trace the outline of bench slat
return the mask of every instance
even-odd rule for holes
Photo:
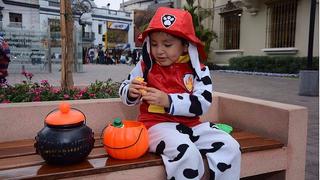
[[[242,139],[238,140],[239,143],[241,147],[241,151],[242,153],[258,151],[266,150],[271,149],[279,148],[283,147],[283,143],[270,139],[260,138],[262,137],[256,137],[258,138],[246,139]],[[245,147],[247,148],[242,148]]]
[[[44,164],[40,165],[36,165],[25,167],[10,169],[0,171],[0,178],[15,178],[19,177],[19,179],[28,178],[38,178],[51,179],[71,177],[83,175],[87,175],[100,173],[104,173],[108,172],[125,170],[129,169],[147,167],[161,165],[162,161],[160,157],[151,153],[147,153],[139,159],[122,161],[121,160],[117,160],[110,158],[102,158],[88,159],[84,161],[75,164],[69,165],[61,165],[57,166]]]
[[[20,156],[31,155],[35,155],[36,153],[36,149],[34,148],[34,144],[35,140],[21,140],[23,141],[18,141],[6,142],[2,144],[9,144],[8,148],[0,143],[0,160],[4,158],[16,157]],[[95,139],[94,148],[96,148],[103,147],[102,142],[102,141],[98,136],[98,139]],[[26,143],[24,142],[28,142],[28,144],[21,145],[20,143]],[[13,144],[16,144],[16,146],[11,145]]]
[[[149,153],[138,159],[125,161],[108,158],[102,144],[102,141],[99,136],[96,136],[95,147],[85,161],[71,165],[59,166],[47,165],[41,157],[35,153],[35,149],[33,146],[35,140],[25,140],[0,143],[0,179],[5,178],[42,178],[47,179],[62,178],[87,175],[117,171],[130,169],[140,167],[146,167],[150,166],[161,165],[162,161],[160,156],[150,153]],[[283,147],[282,143],[278,141],[261,137],[255,134],[239,130],[235,130],[231,135],[240,143],[242,153],[258,151]]]
[[[0,159],[0,170],[8,169],[13,168],[29,166],[37,165],[46,163],[45,162],[41,157],[42,156],[36,154],[25,156],[19,156],[15,157],[7,158]],[[105,157],[107,156],[105,151],[103,147],[99,147],[101,148],[94,148],[89,155],[87,159],[91,159]]]

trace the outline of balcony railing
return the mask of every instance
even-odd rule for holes
[[[50,35],[52,39],[57,39],[55,40],[61,39],[61,33],[59,32],[51,32]]]
[[[60,2],[58,1],[49,1],[49,6],[58,7],[60,7]]]
[[[13,28],[23,28],[22,23],[23,22],[10,22],[8,25],[8,27]]]
[[[95,33],[93,32],[84,32],[82,38],[83,41],[87,41],[91,42],[95,40]]]

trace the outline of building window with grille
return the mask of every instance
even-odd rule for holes
[[[48,19],[48,23],[50,28],[50,32],[60,32],[61,28],[60,27],[60,20],[58,19]]]
[[[239,49],[240,47],[240,21],[242,13],[242,9],[239,8],[230,1],[228,1],[225,8],[222,9],[220,14],[221,18],[220,25],[221,23],[220,36],[220,48],[225,50],[232,49]]]
[[[9,27],[17,27],[21,28],[22,26],[22,14],[16,13],[9,13],[9,18],[10,24],[9,22]]]
[[[279,1],[271,0],[266,2],[267,8],[267,35],[266,48],[280,48],[295,47],[295,38],[296,24],[297,4],[297,0],[287,0]]]

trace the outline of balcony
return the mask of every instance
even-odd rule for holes
[[[7,27],[12,28],[23,28],[22,23],[23,22],[10,22]]]
[[[83,41],[86,42],[91,42],[95,40],[95,33],[93,32],[84,32],[82,38]]]
[[[259,11],[261,2],[258,0],[233,0],[230,2],[235,3],[241,3],[247,10],[251,15],[256,15],[258,12]]]
[[[57,40],[61,39],[61,33],[59,32],[51,32],[50,34],[51,38]]]
[[[49,6],[56,7],[60,7],[60,2],[58,1],[49,1]]]

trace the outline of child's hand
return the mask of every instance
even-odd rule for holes
[[[146,86],[147,83],[143,81],[143,77],[141,82],[141,77],[136,77],[138,78],[133,79],[130,85],[129,86],[129,97],[133,98],[137,98],[141,96],[142,95],[144,95]]]
[[[162,106],[163,107],[168,108],[170,104],[169,103],[169,99],[167,94],[166,93],[155,88],[149,87],[146,88],[147,93],[145,95],[144,94],[142,99],[144,100],[148,103],[154,105]]]

